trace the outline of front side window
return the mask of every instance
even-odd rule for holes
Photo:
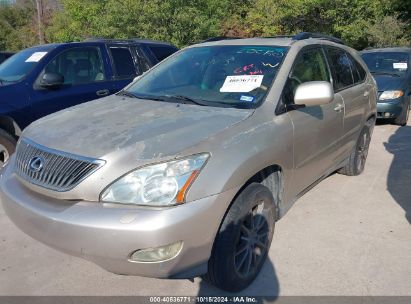
[[[118,78],[131,78],[135,76],[136,74],[136,67],[135,69],[134,61],[129,48],[127,47],[109,47],[112,58],[115,71],[115,76]]]
[[[337,91],[341,90],[354,84],[354,81],[351,69],[352,63],[348,57],[345,51],[335,48],[327,48],[327,52],[329,59],[329,61],[333,71],[333,78],[334,90]]]
[[[47,49],[27,49],[18,53],[11,57],[0,65],[0,85],[6,85],[10,83],[16,82],[22,79],[32,71],[39,63],[47,53]]]
[[[367,53],[363,53],[362,57],[369,69],[372,74],[389,74],[401,76],[405,75],[407,73],[409,62],[409,54],[402,52],[371,52]]]
[[[263,46],[209,46],[188,48],[162,62],[126,90],[138,97],[155,98],[167,101],[174,101],[184,99],[194,101],[203,105],[248,108],[254,108],[261,102],[270,88],[285,55],[287,51],[287,47]]]
[[[325,81],[330,82],[330,76],[326,61],[323,52],[319,47],[314,49],[304,50],[298,56],[293,67],[286,84],[283,95],[285,105],[286,104],[292,104],[294,101],[294,95],[296,90],[299,85],[306,82],[315,81]]]
[[[71,85],[86,83],[90,83],[105,80],[105,76],[102,59],[98,48],[94,47],[86,47],[84,48],[76,48],[65,51],[54,58],[45,68],[44,73],[53,73],[62,75],[64,78],[64,84],[73,84]]]

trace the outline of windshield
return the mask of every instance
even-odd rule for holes
[[[41,51],[30,49],[26,49],[14,55],[8,59],[0,65],[0,84],[10,82],[15,82],[20,80],[26,76],[39,62],[47,53],[46,51]]]
[[[127,89],[131,93],[136,97],[157,99],[167,101],[175,101],[175,99],[190,101],[203,105],[214,106],[223,106],[245,108],[254,108],[261,102],[271,86],[287,50],[285,47],[265,46],[210,46],[206,47],[195,47],[186,49],[164,61]]]
[[[362,56],[363,59],[367,65],[371,73],[377,74],[382,73],[402,75],[406,73],[408,69],[409,57],[408,53],[398,52],[372,52],[368,53],[363,53]]]

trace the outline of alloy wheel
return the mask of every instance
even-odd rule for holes
[[[255,206],[254,206],[244,218],[241,227],[240,235],[236,245],[235,257],[234,258],[235,269],[238,275],[245,278],[253,275],[260,267],[261,263],[263,263],[268,250],[270,229],[264,214],[264,202],[260,202]]]
[[[364,166],[368,155],[368,151],[370,139],[369,140],[368,132],[364,132],[359,142],[357,149],[357,169],[359,172],[362,171],[362,170]]]

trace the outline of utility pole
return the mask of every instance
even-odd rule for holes
[[[40,44],[44,44],[43,24],[42,20],[43,10],[42,0],[36,0],[37,15],[38,27],[38,36],[39,42]]]

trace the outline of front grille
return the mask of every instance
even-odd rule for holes
[[[56,191],[63,192],[72,189],[76,186],[83,180],[104,165],[105,161],[83,157],[55,150],[42,146],[27,139],[21,139],[16,149],[16,153],[15,170],[18,175],[25,180],[33,184]]]

